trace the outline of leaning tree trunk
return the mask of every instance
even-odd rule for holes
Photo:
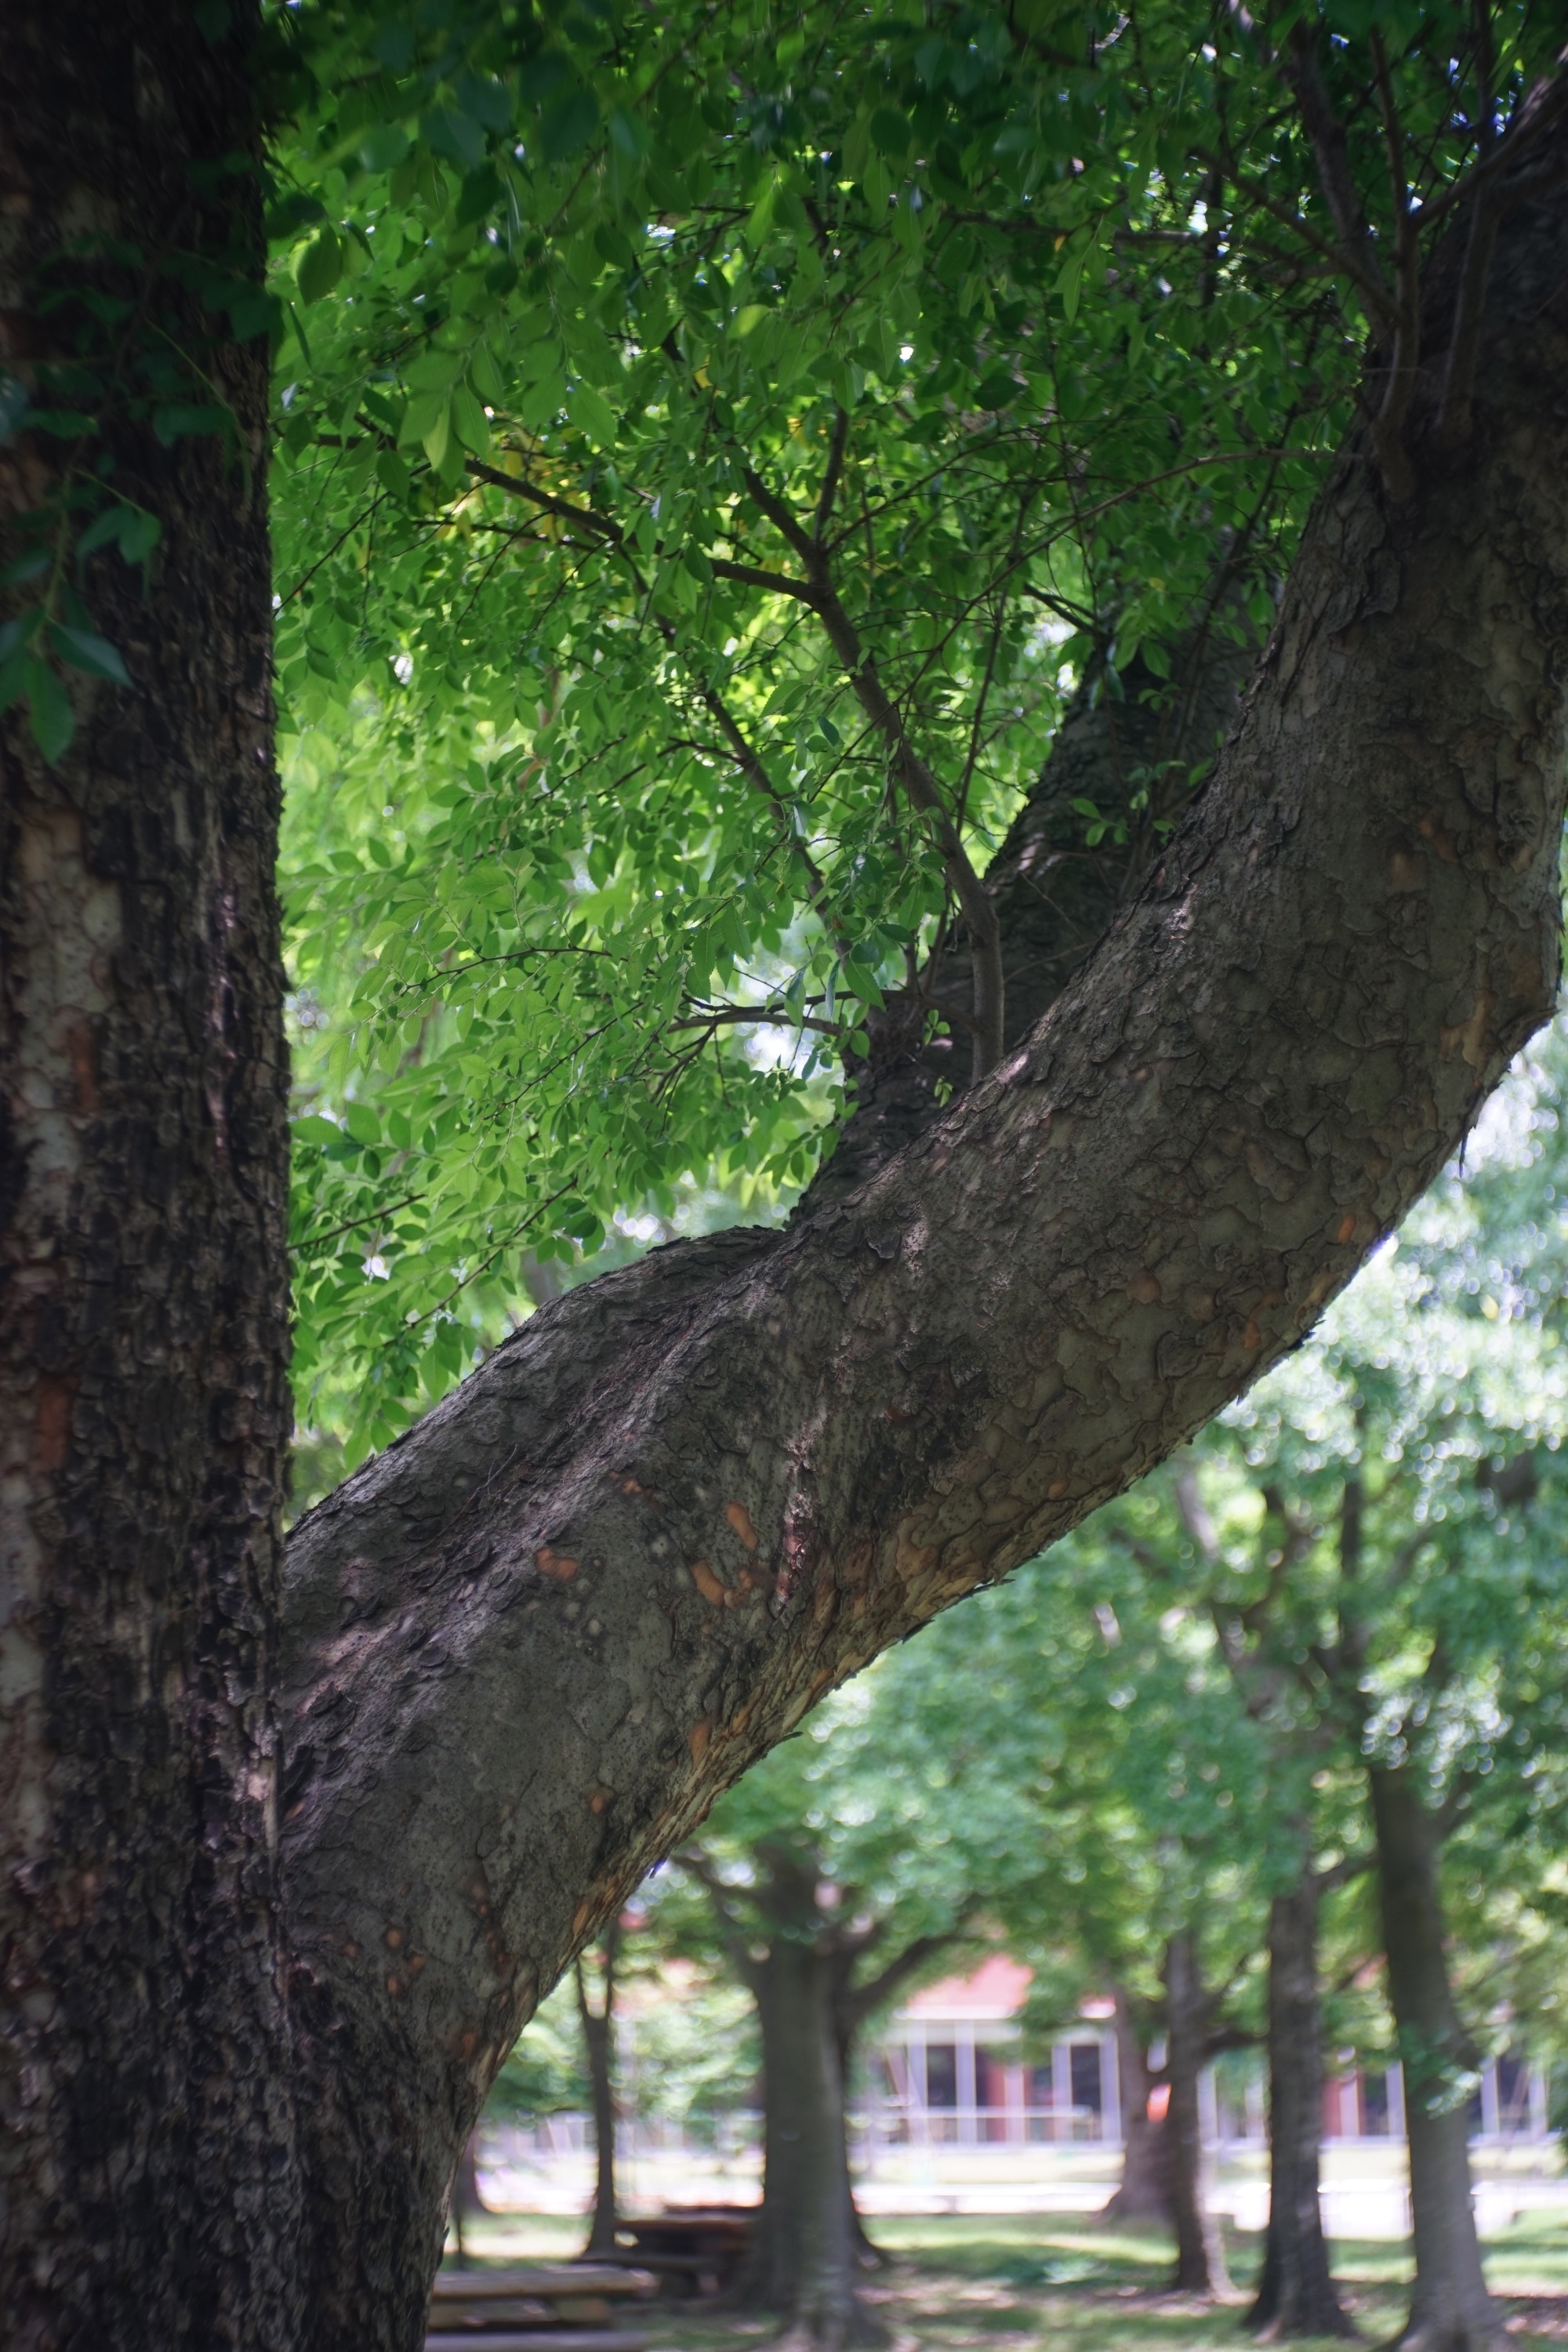
[[[1117,1987],[1115,2020],[1123,2146],[1121,2177],[1104,2210],[1104,2219],[1173,2225],[1166,2116],[1152,2117],[1148,2107],[1153,2085],[1145,2041],[1134,2020],[1128,1994]]]
[[[834,1962],[811,1941],[773,1936],[764,1957],[748,1969],[762,2029],[764,2101],[764,2171],[763,2198],[738,2294],[741,2302],[780,2315],[791,2339],[822,2352],[879,2337],[856,2288],[858,2253],[852,2231],[843,2082],[833,2011]]]
[[[79,443],[23,429],[0,450],[0,564],[37,546],[20,518],[53,495],[85,497],[97,467],[163,527],[151,579],[102,552],[79,575],[94,626],[121,650],[130,689],[58,672],[76,710],[75,741],[51,766],[34,750],[24,704],[0,719],[0,1968],[6,2013],[0,2046],[0,2312],[13,2345],[278,2352],[303,2342],[306,2282],[291,2049],[277,1893],[273,1676],[287,1436],[286,1076],[274,864],[279,795],[271,754],[265,339],[237,346],[190,289],[200,277],[259,278],[259,180],[229,165],[258,150],[246,55],[256,10],[235,5],[230,33],[209,39],[176,0],[18,0],[6,11],[0,104],[0,373],[52,404],[45,369],[61,355],[94,372],[64,396],[102,419]],[[226,402],[239,441],[155,434],[144,389],[153,347],[174,401]],[[0,620],[44,590],[0,591]],[[439,2206],[422,2232],[421,2263],[433,2266]]]
[[[1485,394],[1463,459],[1428,457],[1433,379],[1411,412],[1419,488],[1394,504],[1360,439],[1331,472],[1293,570],[1272,641],[1209,787],[1102,942],[1030,1034],[866,1181],[792,1228],[678,1244],[545,1307],[449,1400],[298,1525],[289,1544],[284,1847],[312,2245],[305,2264],[321,2340],[406,2352],[416,2343],[451,2171],[496,2067],[539,1996],[643,1872],[832,1685],[969,1591],[1043,1548],[1152,1466],[1289,1349],[1441,1166],[1514,1050],[1550,1013],[1556,984],[1568,626],[1568,371],[1561,261],[1568,199],[1560,193],[1504,220],[1489,299]],[[1453,278],[1435,272],[1433,351]]]
[[[1320,2190],[1320,2159],[1323,2086],[1321,2009],[1318,1969],[1320,1882],[1309,1858],[1294,1888],[1271,1899],[1268,1931],[1268,2023],[1270,2204],[1262,2273],[1248,2319],[1252,2326],[1268,2337],[1353,2336],[1356,2330],[1337,2298],[1322,2228]]]
[[[1477,2052],[1457,2012],[1447,1975],[1445,1927],[1438,1882],[1438,1835],[1412,1767],[1374,1765],[1369,1769],[1390,2000],[1401,2059],[1409,2158],[1415,2275],[1410,2315],[1398,2341],[1404,2352],[1488,2352],[1506,2342],[1500,2315],[1486,2288],[1471,2195],[1468,2106],[1477,2068]]]
[[[596,2011],[589,2000],[581,1956],[574,1964],[577,1999],[590,2081],[595,2138],[595,2191],[592,2223],[585,2252],[591,2256],[609,2256],[616,2249],[618,2214],[616,2168],[617,2110],[615,2084],[615,2015],[616,1971],[619,1943],[619,1918],[612,1917],[601,1940],[603,1969],[601,2005]]]
[[[1216,2218],[1208,2210],[1205,2193],[1207,2166],[1202,2140],[1199,2083],[1207,2051],[1210,2001],[1202,1981],[1195,1935],[1183,1928],[1168,1939],[1163,1960],[1167,2032],[1166,2070],[1170,2094],[1166,2120],[1171,2199],[1176,2242],[1175,2291],[1208,2298],[1227,2294],[1230,2285]]]

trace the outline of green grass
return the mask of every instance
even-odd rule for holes
[[[1172,2262],[1169,2240],[1158,2231],[1105,2226],[1094,2215],[876,2218],[871,2234],[892,2261],[867,2288],[897,2352],[1245,2352],[1251,2340],[1241,2325],[1245,2305],[1205,2308],[1163,2292]],[[1558,2352],[1568,2338],[1568,2227],[1560,2217],[1531,2216],[1488,2243],[1488,2272],[1521,2352]],[[1335,2273],[1368,2347],[1391,2337],[1405,2314],[1409,2275],[1408,2248],[1389,2242],[1344,2242],[1334,2247]],[[655,2306],[647,2321],[652,2352],[748,2352],[773,2331],[766,2325],[690,2307]],[[483,2223],[476,2250],[481,2258],[561,2256],[581,2247],[583,2224],[552,2217],[497,2216]],[[1257,2274],[1261,2240],[1226,2227],[1226,2252],[1239,2294]]]

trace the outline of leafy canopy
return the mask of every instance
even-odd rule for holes
[[[519,1297],[521,1265],[593,1258],[622,1213],[666,1218],[715,1182],[752,1213],[773,1214],[811,1173],[876,1006],[977,914],[979,878],[1075,690],[1119,696],[1133,663],[1156,694],[1184,635],[1261,626],[1326,455],[1345,433],[1363,322],[1275,57],[1300,9],[1278,11],[1268,34],[1198,5],[718,9],[422,2],[406,9],[321,5],[279,12],[272,33],[290,125],[276,141],[278,661],[289,757],[288,892],[299,1041],[299,1372],[307,1416],[332,1391],[363,1452],[454,1381]],[[1468,8],[1332,8],[1324,71],[1347,121],[1373,239],[1387,238],[1387,171],[1370,98],[1374,17],[1424,189],[1458,170],[1531,67],[1527,13],[1503,9],[1482,71]],[[1193,783],[1186,769],[1131,779],[1123,814],[1082,803],[1086,855],[1113,824],[1168,827]]]

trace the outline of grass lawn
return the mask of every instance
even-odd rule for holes
[[[1202,2308],[1162,2292],[1171,2261],[1169,2242],[1157,2233],[1103,2226],[1095,2217],[1050,2216],[876,2218],[871,2232],[892,2262],[868,2287],[896,2347],[931,2347],[934,2352],[1245,2352],[1251,2340],[1240,2326],[1243,2307]],[[1556,2216],[1522,2221],[1487,2245],[1488,2273],[1521,2352],[1568,2344],[1568,2228]],[[1335,2269],[1365,2340],[1372,2347],[1392,2336],[1404,2315],[1410,2263],[1405,2247],[1385,2242],[1347,2242],[1335,2245]],[[772,2332],[767,2325],[689,2306],[658,2305],[647,2314],[651,2352],[750,2352]],[[581,2247],[583,2225],[556,2218],[497,2216],[482,2225],[474,2251],[480,2259],[560,2257]],[[1261,2240],[1226,2230],[1232,2273],[1242,2286],[1256,2276]]]

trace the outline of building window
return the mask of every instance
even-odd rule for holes
[[[1103,2111],[1101,2046],[1098,2042],[1074,2043],[1069,2050],[1071,2103],[1076,2111],[1088,2111],[1098,2118]]]
[[[957,2049],[952,2043],[927,2044],[926,2054],[926,2102],[929,2108],[952,2110],[957,2108]]]

